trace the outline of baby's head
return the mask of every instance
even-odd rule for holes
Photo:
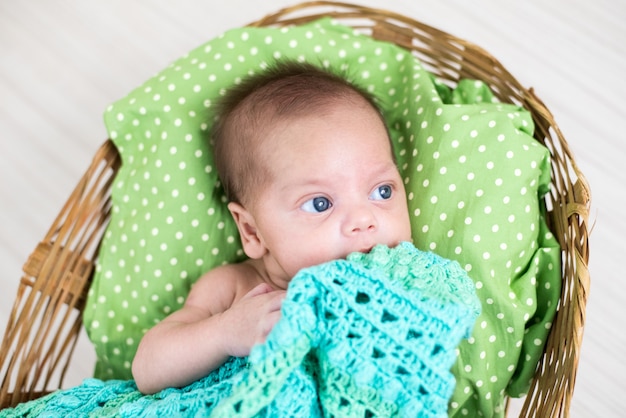
[[[217,170],[229,200],[229,207],[238,225],[246,254],[252,258],[265,258],[274,268],[292,275],[300,268],[342,257],[353,251],[368,251],[373,245],[381,243],[392,246],[411,237],[404,186],[396,166],[388,131],[373,98],[341,77],[311,65],[290,62],[275,65],[261,74],[249,77],[228,92],[218,106],[218,117],[212,133]]]
[[[271,132],[281,123],[317,114],[323,116],[332,104],[368,104],[375,111],[383,127],[384,123],[372,96],[341,77],[310,64],[288,61],[276,63],[263,72],[251,76],[229,89],[217,104],[217,120],[213,127],[212,136],[217,171],[229,201],[245,204],[250,203],[257,191],[262,190],[264,184],[272,179],[267,159],[262,157],[260,151],[265,147],[271,147]]]

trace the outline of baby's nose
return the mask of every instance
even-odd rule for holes
[[[348,212],[344,226],[344,234],[349,236],[369,232],[374,232],[378,226],[376,218],[371,210],[365,207],[355,207]]]

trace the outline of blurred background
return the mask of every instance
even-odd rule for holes
[[[22,265],[48,229],[107,134],[102,120],[104,109],[183,54],[228,29],[244,25],[288,5],[296,4],[298,0],[231,0],[227,2],[188,0],[106,0],[31,0],[27,2],[0,0],[0,333],[3,333],[19,282]],[[493,54],[525,87],[532,87],[552,112],[592,190],[590,257],[591,287],[587,309],[587,320],[571,414],[575,417],[623,417],[621,402],[626,396],[626,363],[621,356],[626,349],[626,334],[622,331],[626,310],[623,300],[624,273],[619,273],[619,262],[626,259],[626,219],[620,211],[626,206],[626,181],[624,137],[626,82],[626,2],[611,0],[528,0],[524,2],[432,0],[358,0],[359,4],[392,10],[473,42]],[[95,356],[86,335],[82,335],[64,386],[74,386],[92,374]]]

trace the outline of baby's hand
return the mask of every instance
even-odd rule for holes
[[[224,328],[225,346],[227,352],[232,356],[241,357],[248,356],[253,346],[264,342],[269,333],[280,318],[281,305],[286,293],[285,291],[275,291],[268,285],[264,283],[255,287],[226,311],[221,314]]]

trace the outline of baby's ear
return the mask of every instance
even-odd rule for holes
[[[249,258],[254,259],[260,259],[266,252],[265,246],[258,232],[255,220],[251,213],[241,205],[237,203],[232,202],[228,204],[228,208],[230,211],[238,228],[244,251]]]

